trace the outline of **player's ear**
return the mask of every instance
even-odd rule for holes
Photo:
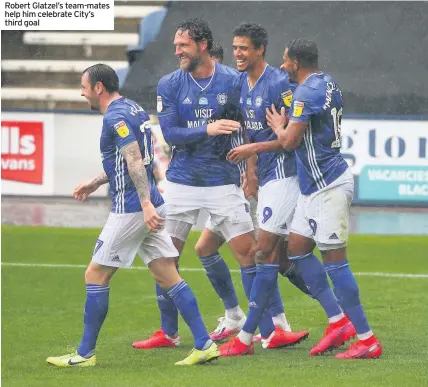
[[[205,38],[204,40],[203,40],[198,43],[200,50],[201,51],[207,50],[208,42]]]
[[[98,95],[102,93],[103,88],[103,84],[102,83],[98,81],[95,85],[94,88],[95,91]]]

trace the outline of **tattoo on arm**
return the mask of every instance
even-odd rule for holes
[[[141,202],[145,201],[150,200],[150,186],[140,150],[137,142],[135,141],[128,144],[121,148],[121,152],[127,163],[129,173],[132,180],[136,188],[140,201]]]
[[[95,177],[92,181],[93,184],[98,186],[98,187],[102,185],[107,183],[108,182],[108,178],[105,172],[102,172],[101,174]]]

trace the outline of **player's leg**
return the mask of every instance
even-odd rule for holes
[[[108,311],[109,303],[109,282],[113,275],[119,267],[130,267],[137,252],[139,245],[144,237],[144,221],[142,213],[124,214],[117,214],[111,213],[96,243],[91,262],[85,273],[86,299],[84,313],[84,329],[81,341],[75,353],[59,357],[51,357],[47,359],[48,363],[61,367],[76,366],[81,367],[92,366],[96,364],[95,348],[98,336]]]
[[[259,199],[260,205],[258,211],[260,228],[265,231],[258,240],[258,249],[266,256],[272,254],[272,246],[279,242],[278,250],[275,254],[274,260],[279,263],[279,273],[281,273],[281,265],[284,265],[284,259],[283,250],[287,243],[289,232],[300,192],[297,177],[293,176],[288,178],[271,181],[259,189]],[[278,288],[274,294],[274,301],[269,310],[275,325],[287,331],[292,331],[286,317],[281,297]],[[295,284],[303,285],[305,289],[304,282],[298,273],[297,269],[293,270],[292,266],[287,268],[287,275],[292,276],[292,272]]]
[[[161,323],[161,328],[155,332],[147,339],[135,341],[132,346],[139,349],[148,349],[164,347],[177,347],[180,343],[180,338],[178,334],[178,311],[174,303],[168,294],[169,293],[156,282],[156,290],[158,307],[160,311]],[[161,206],[158,210],[161,216],[166,217],[165,228],[169,235],[176,250],[180,255],[192,226],[196,221],[200,210],[192,210],[181,214],[177,213],[171,214],[165,214],[165,208]],[[178,271],[178,256],[175,260]]]
[[[260,227],[255,250],[255,257],[256,269],[254,281],[249,292],[249,311],[246,323],[235,341],[240,343],[231,342],[219,349],[227,356],[240,354],[236,347],[250,346],[255,330],[259,325],[262,338],[262,344],[264,348],[276,348],[295,344],[308,336],[308,332],[291,333],[281,327],[275,328],[271,316],[275,316],[277,320],[284,320],[287,325],[282,301],[279,291],[277,281],[279,266],[279,250],[282,243],[285,231],[284,225],[292,216],[294,206],[283,206],[283,197],[287,193],[289,182],[282,180],[269,182],[259,190],[259,223]],[[235,244],[240,241],[236,237]]]
[[[371,330],[361,303],[358,285],[349,265],[346,248],[348,236],[349,215],[350,207],[353,196],[353,179],[351,174],[347,177],[342,175],[343,183],[323,192],[319,199],[324,203],[319,212],[320,231],[316,234],[316,241],[324,262],[324,267],[332,282],[334,291],[340,305],[355,328],[358,335],[358,341],[352,345],[346,352],[339,354],[335,357],[347,359],[360,358],[372,358],[379,357],[382,353],[382,348],[379,342]]]
[[[179,365],[190,365],[204,363],[213,360],[219,356],[217,347],[210,338],[202,319],[196,299],[192,291],[187,284],[180,276],[176,268],[174,259],[178,254],[171,241],[169,235],[163,229],[160,233],[151,233],[145,240],[140,249],[139,253],[150,270],[155,280],[160,287],[165,290],[167,294],[192,332],[194,339],[194,349],[188,357],[182,361],[177,363]]]
[[[298,289],[305,294],[311,295],[299,271],[297,265],[293,261],[289,259],[288,254],[288,240],[289,236],[287,235],[282,244],[280,248],[280,252],[279,254],[280,258],[279,267],[279,274],[286,278]]]
[[[290,234],[288,246],[288,255],[297,267],[312,297],[318,301],[325,311],[329,321],[329,325],[322,339],[311,349],[311,355],[315,355],[322,354],[341,345],[352,337],[355,333],[354,328],[344,314],[329,284],[327,275],[321,262],[313,253],[315,246],[314,236],[319,232],[317,218],[315,214],[305,213],[308,208],[311,199],[300,194],[292,223],[292,231]]]
[[[239,332],[243,325],[246,317],[239,305],[229,268],[219,253],[218,248],[224,243],[224,239],[208,219],[206,226],[197,242],[195,246],[195,250],[200,260],[206,271],[207,276],[216,292],[222,301],[225,309],[225,316],[218,319],[219,324],[214,331],[210,333],[211,338],[216,341],[221,341]]]

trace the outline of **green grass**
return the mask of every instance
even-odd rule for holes
[[[358,280],[364,305],[373,329],[384,345],[384,357],[374,361],[340,361],[331,356],[311,358],[308,353],[311,347],[321,336],[326,324],[324,313],[315,301],[302,294],[281,277],[280,282],[286,311],[293,328],[310,330],[310,338],[295,348],[265,351],[257,346],[255,357],[224,358],[210,365],[184,368],[174,366],[174,362],[183,359],[192,346],[191,335],[184,322],[180,321],[182,342],[181,348],[146,351],[134,350],[130,345],[133,341],[147,336],[159,327],[159,320],[152,278],[147,271],[125,270],[119,271],[111,283],[109,314],[100,334],[97,351],[98,366],[87,369],[58,369],[45,364],[46,356],[61,355],[76,347],[81,336],[85,291],[83,283],[84,268],[51,268],[2,266],[2,385],[7,387],[42,386],[126,387],[147,386],[173,387],[202,386],[210,387],[267,386],[274,385],[290,387],[377,386],[428,386],[427,294],[428,279],[359,276]],[[76,264],[88,264],[99,230],[10,227],[2,226],[2,262]],[[426,237],[374,236],[355,236],[350,239],[349,255],[354,272],[428,273],[428,241]],[[218,317],[222,314],[222,305],[209,284],[203,272],[183,272],[183,276],[195,292],[205,321],[209,329],[214,328]],[[192,249],[199,234],[193,233],[183,252],[181,266],[186,267],[201,267]],[[241,304],[246,309],[239,273],[232,273]],[[232,268],[238,268],[228,249],[224,247],[221,252]],[[141,265],[137,257],[135,265]]]

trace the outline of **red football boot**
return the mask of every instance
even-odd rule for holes
[[[319,355],[332,350],[339,347],[357,334],[354,327],[347,317],[343,317],[342,319],[334,323],[330,323],[326,330],[324,335],[318,344],[313,347],[310,352],[310,356]]]
[[[224,357],[231,356],[237,356],[250,355],[254,354],[254,346],[252,342],[250,345],[243,344],[238,337],[234,337],[234,338],[230,340],[224,344],[219,347],[220,356]]]
[[[380,343],[374,335],[369,338],[365,340],[359,340],[352,344],[347,351],[340,353],[336,354],[335,358],[344,359],[367,359],[372,358],[372,359],[380,357],[382,353],[382,347]]]
[[[309,336],[309,331],[293,332],[287,331],[279,327],[275,327],[275,329],[270,336],[266,339],[262,338],[261,340],[263,349],[286,347],[295,345],[304,340]]]
[[[180,338],[178,335],[173,337],[168,336],[162,329],[157,330],[151,337],[145,340],[137,341],[132,344],[133,348],[144,349],[148,349],[164,347],[176,347],[180,345]]]

